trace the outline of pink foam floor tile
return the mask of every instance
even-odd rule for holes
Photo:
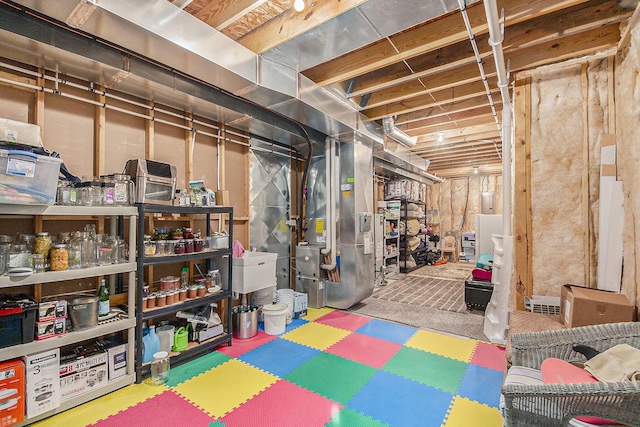
[[[321,323],[330,326],[351,331],[355,331],[362,326],[371,321],[371,318],[353,314],[346,313],[336,310],[316,320],[316,323]]]
[[[499,371],[504,371],[506,362],[505,355],[505,348],[488,343],[479,341],[476,347],[470,362],[472,364]]]
[[[342,405],[289,382],[285,380],[280,380],[219,420],[227,427],[276,426],[280,427],[323,426],[327,424],[333,416],[342,409]]]
[[[230,357],[238,357],[277,338],[277,336],[269,335],[259,330],[258,333],[253,337],[245,339],[233,339],[232,346],[227,346],[226,344],[217,348],[216,350]]]
[[[91,426],[100,427],[119,427],[123,426],[150,427],[207,427],[216,419],[182,398],[172,391],[168,390],[138,404],[94,424]]]
[[[325,351],[332,354],[360,363],[379,369],[380,369],[402,348],[401,344],[395,343],[369,336],[356,333],[353,333],[343,339],[330,347]]]

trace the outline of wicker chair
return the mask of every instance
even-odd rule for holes
[[[582,415],[590,415],[607,419],[631,426],[640,426],[640,381],[611,383],[601,382],[578,384],[545,384],[537,385],[505,384],[501,389],[505,399],[505,426],[566,426],[572,418]],[[608,324],[532,333],[514,334],[511,339],[513,365],[540,369],[542,362],[547,358],[553,357],[569,361],[585,361],[584,356],[572,350],[572,344],[585,344],[601,352],[623,342],[640,349],[640,322]]]

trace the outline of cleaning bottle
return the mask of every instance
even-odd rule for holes
[[[155,326],[150,326],[147,331],[143,331],[143,349],[142,362],[149,362],[155,359],[153,355],[159,351],[160,341],[158,336],[155,331]]]

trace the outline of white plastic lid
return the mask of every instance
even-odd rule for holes
[[[265,311],[272,312],[276,312],[286,310],[288,309],[287,305],[281,304],[267,304],[262,307],[262,310]]]
[[[168,352],[164,351],[159,351],[155,353],[154,352],[153,358],[157,360],[165,358],[168,356]]]

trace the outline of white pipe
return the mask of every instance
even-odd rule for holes
[[[489,43],[492,47],[498,78],[498,84],[503,102],[503,116],[502,141],[503,152],[502,163],[503,195],[503,236],[512,236],[511,227],[511,156],[512,134],[512,112],[510,96],[508,88],[508,82],[502,46],[503,34],[498,16],[498,12],[496,0],[485,0],[484,4],[490,36]]]
[[[326,192],[325,215],[326,230],[325,241],[325,247],[320,251],[324,255],[329,253],[331,249],[331,238],[330,240],[332,226],[331,191],[331,148],[330,150],[331,140],[328,136],[325,140],[325,186]]]
[[[334,189],[335,185],[334,179],[335,171],[335,141],[331,138],[327,138],[325,142],[326,178],[327,201],[326,202],[326,247],[320,251],[324,254],[330,254],[331,260],[330,264],[322,264],[321,267],[326,270],[333,270],[336,266],[336,232],[335,197]]]
[[[334,219],[331,238],[332,242],[331,259],[332,264],[337,265],[337,230],[339,219],[339,211],[336,206],[338,202],[337,186],[339,181],[336,164],[337,159],[336,144],[335,138],[331,140],[331,160],[332,180],[330,189],[332,201],[332,210]]]

